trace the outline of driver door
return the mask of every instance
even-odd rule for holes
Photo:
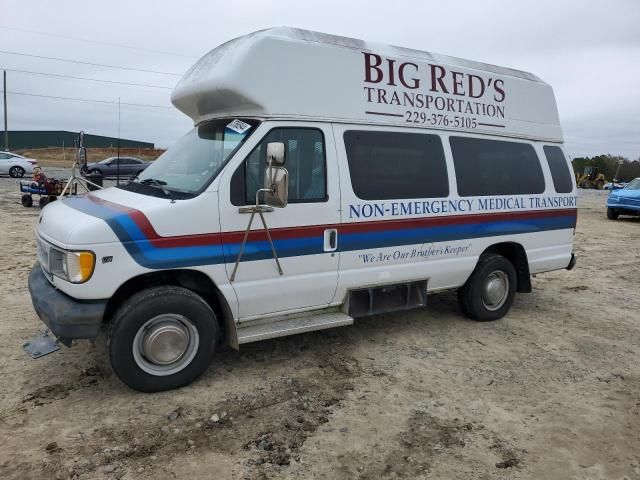
[[[340,194],[338,186],[338,169],[332,133],[330,125],[298,122],[293,126],[279,121],[261,125],[260,130],[231,161],[221,179],[219,194],[220,214],[227,275],[231,276],[251,214],[239,212],[240,207],[255,204],[255,192],[263,187],[266,164],[266,150],[268,142],[282,142],[285,146],[285,166],[289,177],[289,205],[264,214],[284,273],[280,276],[259,216],[254,217],[252,229],[234,280],[231,284],[236,293],[239,304],[239,318],[245,320],[279,312],[283,313],[305,309],[328,307],[333,302],[337,284],[339,253],[336,227],[340,220]]]

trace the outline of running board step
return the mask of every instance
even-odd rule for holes
[[[348,325],[352,325],[355,321],[352,317],[340,311],[333,311],[321,313],[307,313],[295,316],[291,315],[277,319],[264,319],[260,320],[258,325],[254,322],[245,326],[241,324],[237,327],[238,343],[243,344],[263,340],[284,336]]]

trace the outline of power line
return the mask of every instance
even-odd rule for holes
[[[23,92],[7,91],[7,93],[15,95],[30,96],[35,97],[56,99],[63,100],[86,102],[92,103],[111,104],[116,104],[117,106],[118,102],[112,101],[92,99],[69,97],[56,96],[30,93]],[[173,107],[149,104],[142,104],[121,102],[120,104],[122,105],[138,107],[146,107],[166,109],[173,109]]]
[[[38,31],[1,25],[0,28],[8,30],[30,33],[47,36],[85,42],[94,44],[105,45],[114,47],[154,53],[175,56],[193,59],[198,57],[196,56],[170,52],[156,50],[130,46],[106,42],[71,36]]]
[[[81,77],[43,72],[39,72],[15,69],[8,69],[8,68],[4,70],[15,72],[28,74],[48,76],[72,79],[89,81],[123,85],[130,86],[146,87],[164,89],[172,90],[173,87],[162,86],[149,84],[144,84],[134,83],[100,79]]]
[[[34,58],[44,59],[79,64],[94,66],[117,69],[141,72],[177,76],[179,77],[183,75],[178,73],[139,69],[136,68],[119,66],[104,64],[95,63],[61,58],[44,56],[19,52],[0,50],[0,53],[12,55],[23,56]]]

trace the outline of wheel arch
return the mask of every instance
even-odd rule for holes
[[[209,276],[200,271],[188,269],[178,269],[176,270],[168,270],[156,271],[139,275],[128,280],[120,286],[108,301],[103,320],[105,324],[110,322],[120,305],[127,299],[138,292],[147,288],[165,285],[180,286],[194,292],[202,297],[214,311],[221,331],[223,335],[222,340],[233,348],[238,349],[238,345],[235,322],[233,316],[226,299]]]
[[[516,271],[517,281],[517,292],[522,293],[530,293],[532,290],[531,281],[528,258],[525,250],[523,246],[516,242],[500,242],[502,243],[493,244],[484,251],[483,254],[489,253],[493,253],[501,255],[508,259],[513,264]]]

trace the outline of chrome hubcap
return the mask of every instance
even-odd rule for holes
[[[163,376],[174,374],[186,367],[193,359],[197,351],[199,343],[198,331],[189,319],[181,315],[175,314],[163,314],[148,320],[138,331],[134,339],[133,348],[133,353],[136,363],[142,370],[152,375]]]
[[[484,305],[488,310],[493,311],[497,310],[503,306],[508,296],[509,290],[509,279],[506,273],[500,270],[497,270],[488,275],[483,286],[482,299]]]

